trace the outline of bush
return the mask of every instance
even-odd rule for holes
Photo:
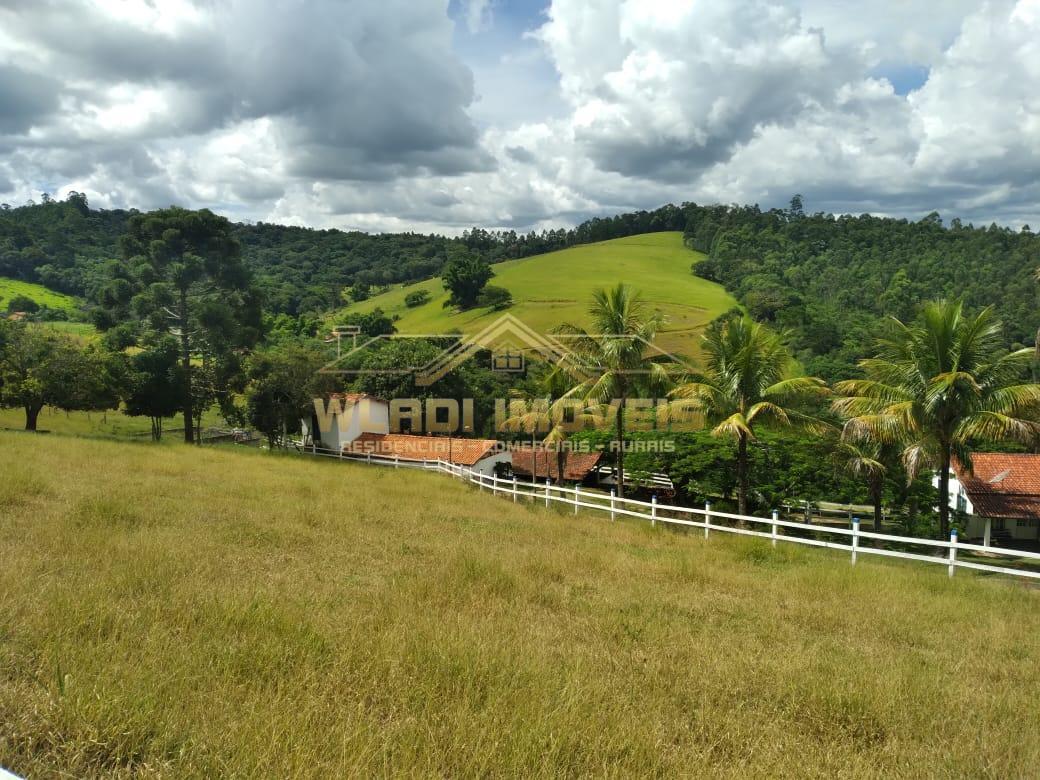
[[[478,297],[478,305],[489,308],[493,310],[503,310],[514,304],[511,294],[507,289],[496,286],[488,285],[483,289]]]
[[[34,313],[39,311],[40,307],[35,300],[23,295],[15,295],[8,303],[7,309],[8,313],[19,312]]]
[[[430,293],[426,290],[417,290],[408,294],[405,298],[406,307],[413,308],[426,304],[430,299]]]

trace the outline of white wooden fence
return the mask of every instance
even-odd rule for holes
[[[860,555],[873,555],[946,565],[950,577],[960,568],[1040,580],[1040,572],[967,560],[958,557],[958,552],[972,552],[1012,558],[1040,561],[1040,553],[958,542],[956,530],[952,531],[948,541],[893,535],[860,530],[858,519],[854,519],[850,528],[817,525],[779,519],[777,510],[766,518],[715,511],[708,502],[703,508],[684,507],[658,503],[655,498],[649,502],[617,497],[612,489],[609,495],[598,491],[554,485],[547,479],[544,485],[486,475],[468,468],[439,460],[416,461],[371,454],[359,455],[307,449],[309,454],[396,468],[415,468],[442,472],[475,485],[480,489],[510,497],[514,503],[521,500],[543,503],[547,508],[554,503],[572,506],[575,514],[584,509],[609,515],[611,521],[620,516],[649,521],[653,527],[658,524],[702,529],[706,540],[713,531],[769,539],[774,547],[780,542],[799,544],[849,552],[852,565]],[[863,539],[886,544],[924,548],[927,552],[910,552],[878,546],[862,546]],[[795,533],[783,533],[788,528]]]

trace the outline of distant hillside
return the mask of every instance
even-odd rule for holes
[[[457,238],[413,233],[379,234],[314,229],[262,223],[235,225],[246,263],[254,271],[270,312],[296,314],[328,311],[342,304],[341,291],[354,284],[377,286],[413,282],[437,275],[447,260],[449,248],[463,246],[492,263],[531,256],[579,244],[662,230],[682,230],[687,221],[681,208],[669,205],[659,209],[590,220],[574,228],[526,233],[474,229]],[[91,210],[84,196],[74,193],[62,202],[47,198],[43,202],[14,208],[0,204],[0,276],[45,284],[51,288],[90,299],[103,284],[103,261],[119,256],[119,239],[135,210]]]
[[[39,306],[57,310],[70,311],[76,307],[77,303],[73,297],[49,289],[41,285],[18,280],[0,277],[0,313],[7,311],[9,303],[16,297],[25,297],[31,299]]]
[[[1040,264],[1040,238],[1028,229],[1013,230],[995,225],[976,227],[953,218],[947,225],[934,213],[917,220],[805,213],[797,196],[787,210],[687,203],[586,221],[575,228],[526,233],[474,229],[457,238],[409,233],[379,235],[263,224],[235,226],[247,264],[253,269],[270,313],[324,313],[342,306],[342,290],[357,283],[376,287],[418,283],[440,297],[440,284],[435,281],[451,250],[464,247],[497,266],[499,286],[515,286],[514,295],[528,305],[524,313],[547,322],[573,316],[581,285],[601,286],[612,277],[598,277],[599,251],[581,252],[595,242],[679,230],[686,245],[707,255],[695,273],[722,286],[756,318],[791,332],[793,348],[808,371],[831,380],[847,376],[869,351],[883,316],[912,317],[921,301],[932,297],[963,297],[971,309],[994,304],[1005,323],[1007,342],[1032,346],[1040,320],[1040,300],[1033,272]],[[90,209],[84,197],[74,194],[67,199],[13,208],[0,206],[0,276],[43,284],[54,290],[90,299],[103,280],[105,260],[119,255],[118,240],[132,211]],[[664,302],[713,309],[709,294],[688,276],[692,255],[676,254],[643,280],[644,267],[615,274]],[[580,281],[562,274],[554,259],[541,267],[541,280],[529,284],[513,275],[513,262],[575,247],[576,255],[560,255],[582,274]],[[439,327],[444,324],[436,299],[421,312],[401,311],[405,328],[421,325],[423,317]],[[403,296],[394,291],[361,308],[379,305],[396,312],[403,308]],[[673,328],[696,327],[699,315],[674,309]],[[661,268],[671,269],[666,279],[659,275]]]
[[[756,318],[792,332],[792,345],[809,372],[831,380],[849,376],[857,360],[868,355],[883,317],[914,318],[921,301],[937,297],[962,298],[971,310],[993,305],[1004,322],[1006,343],[1032,346],[1040,321],[1040,287],[1034,277],[1040,262],[1040,238],[1026,227],[1018,231],[993,225],[979,229],[955,219],[946,227],[935,212],[916,222],[863,215],[858,217],[803,213],[798,198],[789,210],[761,211],[757,208],[701,207],[691,211],[685,234],[688,244],[710,255],[695,273],[726,286]]]
[[[696,336],[705,324],[737,303],[721,286],[691,275],[691,265],[705,257],[685,247],[681,232],[661,232],[584,245],[525,259],[497,264],[491,284],[511,291],[515,304],[507,310],[538,332],[546,332],[562,322],[587,325],[587,311],[593,291],[624,281],[641,292],[669,321],[658,342],[664,349],[689,355],[695,350]],[[479,331],[501,314],[481,308],[458,313],[443,306],[448,297],[439,278],[401,287],[348,307],[341,313],[368,312],[378,308],[401,318],[396,324],[399,332],[420,334]],[[416,290],[428,290],[431,299],[420,307],[408,308],[404,297]]]

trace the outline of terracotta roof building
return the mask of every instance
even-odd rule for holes
[[[369,454],[414,461],[433,460],[444,460],[458,465],[473,466],[479,462],[495,455],[500,448],[497,440],[399,434],[385,434],[364,432],[342,449],[349,454]]]
[[[971,473],[961,464],[954,462],[950,491],[951,507],[974,517],[987,519],[992,522],[978,523],[978,530],[985,526],[984,531],[972,535],[988,537],[991,526],[998,536],[1022,540],[1040,540],[1040,455],[1029,454],[977,453],[972,456],[973,469]]]
[[[529,478],[533,476],[538,481],[543,481],[547,478],[559,482],[559,470],[557,453],[550,450],[541,450],[521,449],[512,451],[512,466],[514,474]],[[601,457],[601,452],[581,453],[568,451],[565,455],[564,480],[578,482],[583,481],[596,467]]]

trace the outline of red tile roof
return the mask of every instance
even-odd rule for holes
[[[972,456],[973,473],[969,475],[964,467],[958,463],[953,464],[954,470],[973,504],[976,514],[1006,519],[1023,519],[1040,518],[1040,455],[1024,454],[977,453]]]
[[[559,473],[557,452],[550,450],[535,450],[527,449],[512,451],[512,466],[515,473],[528,477],[532,476],[532,465],[537,469],[536,478],[543,480],[547,478],[558,480]],[[601,457],[601,452],[579,453],[570,451],[565,454],[564,479],[571,481],[581,481],[595,468]]]
[[[390,434],[362,433],[356,440],[344,446],[344,452],[356,454],[370,454],[388,457],[397,457],[403,460],[445,460],[458,465],[471,466],[490,455],[494,454],[499,447],[498,440],[470,439],[450,437],[418,436],[403,434]]]
[[[347,393],[334,393],[329,396],[330,400],[343,400],[355,404],[364,399],[368,399],[383,403],[387,403],[385,400],[376,396],[365,393],[356,393],[351,392]]]

